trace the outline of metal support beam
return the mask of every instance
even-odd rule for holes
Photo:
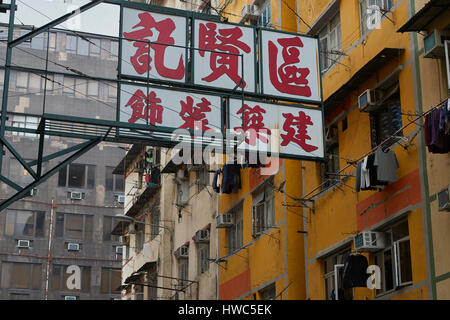
[[[3,136],[0,140],[0,144],[3,144],[14,156],[30,174],[34,179],[38,179],[36,178],[38,177],[36,173],[26,162],[15,149]]]
[[[18,45],[23,42],[28,40],[52,28],[57,26],[66,21],[90,9],[103,2],[103,0],[94,0],[78,9],[64,15],[50,22],[43,26],[20,37],[13,41],[8,40],[8,47],[12,48]]]
[[[17,190],[17,191],[21,191],[22,189],[23,188],[12,181],[1,175],[0,176],[0,181],[1,181],[5,183],[11,187]]]
[[[35,181],[22,189],[14,195],[9,198],[10,199],[5,200],[0,203],[0,212],[16,201],[22,198],[27,195],[28,195],[29,191],[36,187],[50,178],[54,174],[60,170],[63,167],[72,162],[87,152],[101,142],[105,138],[98,138],[90,141],[87,145],[77,152],[69,157],[65,160],[49,171],[40,177]]]

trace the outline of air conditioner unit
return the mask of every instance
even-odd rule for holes
[[[37,195],[37,190],[38,189],[34,188],[30,190],[30,194],[28,195],[33,196]]]
[[[449,198],[450,192],[450,186],[448,186],[448,187],[442,190],[437,194],[438,204],[439,211],[450,211],[450,202]]]
[[[121,246],[116,246],[115,249],[115,253],[118,254],[122,254],[123,252],[123,247]]]
[[[125,195],[118,195],[118,201],[117,199],[118,203],[124,203],[125,201]]]
[[[119,242],[124,245],[127,244],[128,244],[129,240],[129,237],[127,236],[120,236],[119,238]]]
[[[374,251],[378,250],[386,248],[385,247],[385,237],[384,233],[380,232],[364,231],[355,236],[354,239],[355,250],[366,251]]]
[[[81,246],[77,243],[68,243],[67,250],[70,251],[79,251],[80,247]]]
[[[177,249],[176,254],[177,258],[188,258],[189,254],[189,247],[185,245],[183,245]]]
[[[73,200],[81,200],[83,197],[83,193],[81,192],[70,192],[70,198]]]
[[[180,247],[176,250],[176,257],[179,258],[188,258],[189,254],[189,247],[185,245],[184,245]]]
[[[64,296],[64,300],[77,300],[77,297],[75,296]]]
[[[376,91],[371,89],[369,89],[365,91],[358,97],[358,101],[359,111],[362,112],[369,112],[373,110],[377,105],[377,102]]]
[[[30,241],[28,240],[18,240],[18,247],[21,248],[30,248]]]
[[[445,57],[445,51],[444,44],[445,40],[450,40],[450,33],[442,30],[434,29],[428,36],[424,38],[424,58],[440,59]]]
[[[210,230],[208,229],[204,229],[206,230],[198,230],[195,235],[195,242],[206,242],[210,241]]]
[[[257,18],[259,15],[259,11],[257,6],[252,4],[247,4],[242,8],[241,13],[242,19],[250,19]]]
[[[229,227],[233,225],[233,218],[231,214],[227,213],[223,214],[221,214],[216,217],[216,227],[219,228],[224,228]]]

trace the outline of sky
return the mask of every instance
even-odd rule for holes
[[[65,14],[74,10],[91,1],[89,0],[16,0],[17,7],[15,24],[20,24],[31,25],[39,27]],[[108,4],[99,4],[76,17],[68,20],[64,23],[56,27],[58,28],[118,37],[119,32],[119,6]],[[9,11],[6,13],[0,13],[0,22],[9,23]],[[5,0],[4,3],[10,3],[10,0]]]

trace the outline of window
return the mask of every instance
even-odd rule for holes
[[[81,38],[77,39],[77,54],[79,55],[83,55],[88,56],[89,54],[89,42],[80,37]]]
[[[264,27],[268,27],[269,24],[270,26],[271,18],[271,1],[269,0],[262,5],[260,10],[261,14],[259,19],[258,21],[258,25]]]
[[[87,95],[87,82],[85,79],[81,79],[77,78],[76,80],[75,78],[75,96],[78,98],[85,98]]]
[[[119,49],[118,41],[111,41],[111,45],[110,56],[113,58],[117,58],[118,56],[118,47]]]
[[[33,37],[31,40],[31,48],[33,49],[40,50],[44,50],[44,47],[46,50],[47,44],[47,35],[46,33]]]
[[[188,259],[182,258],[184,259],[178,259],[178,275],[179,279],[178,284],[179,288],[182,288],[188,285],[190,283],[189,282],[185,280],[188,280],[188,265],[189,259]]]
[[[142,223],[135,223],[135,249],[136,253],[138,253],[142,251],[144,243],[144,239],[145,225]]]
[[[49,51],[55,51],[56,49],[56,33],[50,33],[49,46]]]
[[[370,112],[371,141],[373,147],[375,147],[387,139],[388,140],[384,143],[384,147],[388,147],[397,141],[399,136],[403,136],[403,131],[397,132],[402,126],[402,118],[399,91],[382,102],[380,106],[374,111]],[[396,133],[396,137],[392,137],[394,133]]]
[[[412,278],[411,255],[408,225],[408,221],[407,220],[398,223],[384,230],[385,234],[385,238],[386,248],[378,252],[374,256],[374,264],[379,266],[381,270],[381,289],[376,289],[376,295],[384,294],[404,286],[412,284]]]
[[[335,278],[337,275],[337,284],[338,288],[342,288],[343,274],[344,268],[338,266],[335,273],[335,265],[343,265],[347,256],[350,255],[350,249],[346,249],[323,259],[324,276],[325,300],[331,300],[332,293],[335,288]],[[343,296],[338,296],[339,300],[353,300],[353,292],[352,288],[347,288],[343,292]],[[343,291],[339,291],[340,295]]]
[[[108,97],[111,98],[116,99],[117,97],[117,85],[114,83],[108,83]]]
[[[41,87],[41,77],[39,74],[31,73],[29,75],[29,88],[31,92],[36,93],[40,93]]]
[[[14,181],[16,183],[22,186],[26,186],[34,182],[34,178],[31,175],[22,165],[16,158],[11,158],[9,164],[9,175],[10,179]]]
[[[62,213],[56,213],[55,232],[55,238],[65,238],[79,240],[92,240],[93,228],[93,216],[89,215],[82,214]]]
[[[134,300],[144,300],[144,286],[140,285],[134,285]]]
[[[21,89],[27,89],[28,87],[28,77],[29,73],[25,72],[21,72],[20,71],[16,72],[16,88]]]
[[[99,85],[98,81],[93,80],[89,80],[88,83],[88,96],[98,96],[99,94]]]
[[[198,191],[200,191],[209,185],[210,175],[208,166],[203,166],[197,171],[198,179]]]
[[[198,252],[198,271],[199,275],[207,271],[209,267],[209,260],[208,262],[209,256],[209,242],[205,243],[198,243],[198,248],[197,246]]]
[[[124,190],[124,179],[123,175],[117,175],[113,174],[113,172],[115,168],[113,167],[106,167],[105,182],[105,189],[106,191],[110,191],[123,192]]]
[[[73,163],[59,170],[58,181],[58,186],[60,187],[81,188],[94,189],[95,185],[95,165],[75,164]]]
[[[76,53],[77,51],[77,37],[75,36],[70,35],[66,35],[66,52],[72,53]]]
[[[334,185],[338,182],[340,177],[337,173],[340,171],[339,158],[339,153],[338,130],[337,125],[332,125],[326,129],[326,150],[325,154],[326,158],[326,162],[320,164],[321,168],[321,175],[323,184],[321,189],[326,189]]]
[[[2,274],[2,288],[23,289],[41,289],[41,272],[42,268],[41,264],[8,262],[3,262],[2,265],[1,276]]]
[[[63,81],[63,93],[67,95],[72,96],[74,95],[75,82],[75,78],[72,77],[64,76]]]
[[[113,241],[117,242],[119,240],[119,236],[115,235],[112,235],[111,233],[114,227],[118,221],[116,218],[109,216],[104,216],[103,219],[103,241]]]
[[[69,277],[73,274],[73,272],[67,273],[68,266],[64,265],[53,265],[51,277],[51,285],[53,290],[64,291],[73,291],[90,292],[91,280],[90,267],[84,266],[80,266],[81,275],[81,289],[69,289],[67,285],[67,281]]]
[[[10,115],[11,120],[10,122],[12,127],[20,128],[33,129],[37,129],[40,119],[39,117],[13,114],[14,115]],[[12,132],[12,135],[21,136],[32,137],[37,138],[39,134],[20,132]]]
[[[340,17],[339,11],[322,29],[319,33],[321,56],[321,69],[323,73],[336,63],[340,56],[337,52],[340,52],[342,49],[341,28]]]
[[[102,267],[101,276],[101,293],[110,294],[120,294],[120,290],[119,288],[121,284],[121,269],[103,268]]]
[[[45,219],[45,212],[41,211],[12,210],[7,210],[6,219],[5,231],[5,235],[9,235],[43,238],[44,234],[45,226],[44,227]]]
[[[91,42],[89,46],[89,51],[91,56],[99,56],[101,51],[101,40],[99,39],[93,39],[91,38],[90,40]]]
[[[275,283],[273,283],[271,284],[259,291],[260,299],[263,300],[271,300],[275,299],[276,295],[276,288]]]
[[[372,10],[367,7],[375,5],[378,6],[381,10],[381,16],[383,16],[383,10],[390,10],[393,6],[393,0],[360,0],[360,15],[361,35],[362,37],[366,36],[371,30],[369,30],[368,22],[369,16],[374,13],[373,12]]]
[[[272,187],[266,183],[266,187],[253,195],[252,214],[252,235],[255,237],[259,236],[262,232],[274,225],[274,193]]]
[[[153,210],[150,217],[151,229],[151,239],[149,240],[153,240],[159,233],[160,227],[159,228],[160,220],[160,211],[158,210]]]
[[[178,206],[182,206],[186,204],[189,200],[189,179],[182,179],[178,181],[180,182],[177,188],[177,204]]]
[[[234,224],[227,229],[228,243],[228,253],[230,254],[243,246],[243,212],[242,203],[232,212]]]

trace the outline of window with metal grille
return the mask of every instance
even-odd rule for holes
[[[399,139],[399,137],[403,136],[403,130],[399,131],[402,126],[402,120],[400,100],[400,95],[398,91],[397,92],[381,103],[379,107],[374,111],[370,112],[371,141],[373,147],[375,147],[384,141],[387,140],[383,145],[383,147],[389,147]]]

